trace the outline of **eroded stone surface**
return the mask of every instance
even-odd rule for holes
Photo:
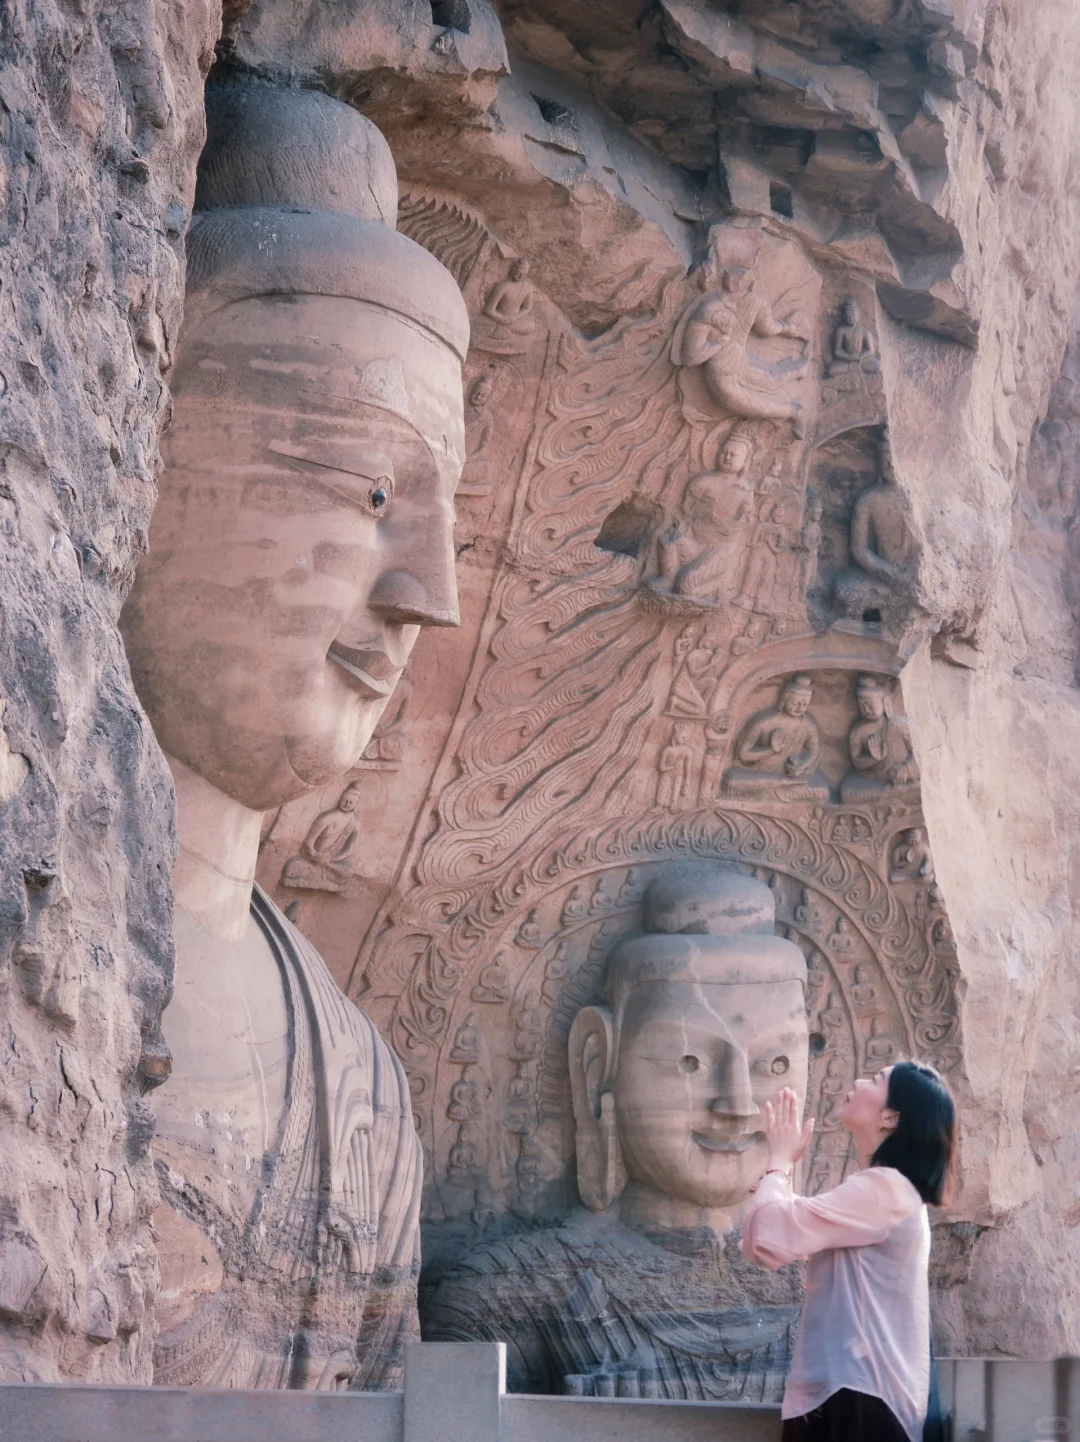
[[[131,687],[115,622],[149,523],[183,291],[183,244],[204,128],[202,90],[221,16],[210,0],[164,5],[134,1],[110,7],[7,3],[0,17],[0,694],[0,1375],[4,1380],[149,1381],[157,1271],[150,1215],[157,1190],[148,1153],[152,1123],[146,1092],[169,1073],[159,1022],[171,985],[170,890],[173,843],[169,779]]]
[[[606,958],[639,927],[645,885],[687,854],[732,866],[771,888],[777,926],[805,955],[810,1102],[820,1122],[805,1181],[812,1191],[837,1181],[850,1158],[834,1113],[854,1074],[910,1052],[946,1069],[962,1105],[964,1186],[936,1246],[940,1341],[951,1350],[1076,1351],[1077,1239],[1073,929],[1077,608],[1075,355],[1050,391],[1075,328],[1079,29],[1069,1],[819,0],[799,5],[668,0],[645,11],[565,0],[377,0],[347,9],[281,0],[229,0],[218,80],[318,90],[377,121],[398,163],[400,229],[443,262],[465,294],[473,331],[465,368],[467,454],[455,531],[462,628],[420,638],[405,681],[353,766],[315,768],[306,794],[246,796],[275,810],[263,828],[259,875],[389,1036],[405,1064],[426,1164],[425,1239],[431,1278],[481,1253],[562,1309],[602,1239],[556,1225],[579,1210],[569,1037],[574,1017],[601,1004]],[[36,457],[9,506],[15,527],[49,466],[59,520],[87,566],[102,557],[104,635],[131,568],[125,538],[145,525],[145,469],[158,391],[134,374],[98,399],[73,358],[53,363],[43,345],[4,368],[8,410],[51,435],[11,454]],[[49,933],[77,898],[122,886],[114,868],[96,892],[48,836],[14,867],[13,929],[24,928],[9,1012],[33,1039],[78,1034],[80,985]],[[171,37],[200,29],[185,13],[161,44],[125,13],[113,43],[135,129],[82,163],[94,194],[164,198],[142,142],[168,110],[198,117],[197,82]],[[56,649],[56,681],[5,683],[0,806],[19,810],[19,837],[56,806],[35,790],[59,724],[78,775],[100,733],[50,698],[102,654],[80,636],[77,661]],[[74,1311],[48,1300],[45,1342],[16,1364],[48,1375],[71,1315],[70,1370],[90,1373],[131,1329],[125,1289],[82,1266]],[[52,1276],[39,1240],[56,1210],[24,1188],[0,1239],[0,1299],[18,1350]],[[69,461],[59,437],[90,435],[84,397],[134,459],[109,477],[82,541],[61,471],[84,507],[99,448]],[[143,286],[129,283],[133,349],[116,314],[99,340],[108,365],[130,350],[147,376],[172,342]],[[63,95],[45,68],[51,123],[94,138],[120,115],[105,71]],[[162,1240],[170,1288],[217,1296],[225,1273],[180,1226]],[[8,105],[9,197],[41,209],[35,236],[53,236],[51,200],[11,119],[34,105]],[[136,756],[76,808],[90,825],[141,771],[163,778],[140,732]],[[158,881],[128,902],[153,973],[168,900]],[[78,317],[105,303],[80,254],[56,284]],[[351,165],[340,195],[381,221],[394,207],[386,171],[362,194]],[[45,518],[19,551],[67,597]],[[721,1386],[737,1381],[738,1330],[704,1345]],[[168,1066],[152,1022],[160,987],[147,1007],[142,1071],[160,1081]],[[602,1387],[650,1389],[658,1375],[628,1347],[625,1370]],[[373,160],[343,122],[314,154]],[[255,146],[233,202],[258,204],[262,172]],[[572,1296],[585,1335],[604,1298],[591,1283]],[[70,614],[27,587],[12,615]],[[164,830],[155,842],[126,837],[139,887]],[[26,310],[11,328],[23,349],[51,331]],[[113,254],[140,255],[145,231],[107,232]],[[320,208],[298,146],[296,208]],[[131,1075],[135,1032],[119,1027],[118,1073]],[[620,1268],[666,1264],[633,1240]],[[165,237],[186,222],[182,184]],[[14,290],[21,307],[41,306],[29,281]],[[166,317],[178,277],[161,281]],[[163,708],[161,734],[185,728]],[[44,56],[51,17],[33,35]]]

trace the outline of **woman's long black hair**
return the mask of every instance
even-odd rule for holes
[[[916,1188],[924,1202],[941,1205],[951,1181],[956,1139],[956,1117],[953,1099],[942,1077],[931,1067],[911,1061],[901,1061],[892,1067],[889,1074],[886,1106],[898,1114],[898,1125],[878,1147],[871,1159],[871,1165],[892,1167],[903,1174]]]

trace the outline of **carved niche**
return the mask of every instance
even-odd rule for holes
[[[529,1250],[524,1237],[573,1214],[569,1245],[581,1286],[561,1301],[590,1337],[611,1293],[587,1251],[604,1243],[586,1201],[572,1106],[570,1028],[581,1011],[604,1006],[606,968],[621,942],[642,933],[644,892],[670,866],[687,858],[725,866],[769,889],[775,934],[803,953],[809,1052],[807,1105],[820,1120],[803,1181],[814,1192],[838,1182],[853,1159],[835,1110],[854,1077],[886,1056],[917,1055],[950,1072],[961,1063],[951,931],[932,870],[897,857],[923,845],[918,776],[898,678],[919,551],[888,447],[871,289],[854,277],[824,279],[782,227],[738,220],[712,229],[707,263],[694,273],[647,278],[610,330],[587,338],[536,288],[526,311],[537,325],[514,333],[492,298],[512,274],[513,252],[445,207],[436,253],[475,255],[463,287],[476,325],[466,387],[497,365],[512,365],[528,403],[506,428],[515,463],[489,494],[462,503],[486,508],[484,541],[471,532],[463,562],[490,546],[481,620],[407,837],[400,829],[394,880],[364,916],[360,943],[340,962],[404,1060],[426,1161],[424,1232],[427,1304],[486,1246]],[[736,1333],[719,1330],[690,1299],[675,1324],[683,1346],[697,1317],[703,1382],[687,1383],[643,1354],[519,1371],[521,1386],[727,1396],[769,1396],[768,1366],[747,1374]],[[865,605],[868,555],[893,563],[892,492],[903,522],[903,582]],[[783,1277],[728,1293],[751,1327],[789,1297]],[[710,1233],[725,1276],[736,1255],[737,1209]],[[533,1284],[540,1298],[549,1262],[536,1253]],[[473,1085],[482,1110],[465,1117]]]
[[[580,1395],[683,1395],[771,1400],[781,1396],[799,1298],[794,1277],[764,1280],[722,1244],[766,1163],[761,1109],[784,1085],[805,1092],[808,1049],[804,958],[798,947],[776,935],[772,890],[748,874],[701,862],[676,864],[655,873],[640,905],[641,931],[612,946],[604,962],[597,997],[572,1015],[567,1041],[580,1207],[511,1244],[492,1239],[447,1266],[426,1310],[427,1336],[445,1339],[503,1337],[510,1345],[510,1381],[516,1390],[566,1391]],[[535,1206],[543,1180],[545,1114],[527,1107],[527,1080],[522,1070],[507,1085],[503,1130],[517,1141],[503,1160],[524,1203]],[[445,1186],[474,1183],[450,1164]],[[459,1120],[455,1081],[446,1119]],[[537,1163],[523,1175],[525,1157]]]

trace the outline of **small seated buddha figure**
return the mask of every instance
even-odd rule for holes
[[[724,794],[786,800],[828,800],[831,792],[828,780],[816,770],[822,750],[817,724],[807,713],[813,696],[813,684],[810,675],[796,674],[783,683],[777,704],[756,713],[746,724],[736,742],[734,755],[736,763],[725,772],[721,789]]]
[[[861,675],[856,683],[856,699],[860,715],[849,731],[848,746],[853,769],[842,782],[840,789],[841,800],[847,804],[870,803],[889,797],[916,797],[918,788],[919,768],[914,755],[909,724],[905,714],[891,710],[888,692],[883,682],[871,675]]]

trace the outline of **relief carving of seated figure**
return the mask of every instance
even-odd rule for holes
[[[798,674],[789,678],[782,687],[777,705],[756,713],[744,727],[736,742],[734,755],[737,764],[729,768],[723,778],[722,791],[727,794],[791,800],[829,800],[830,785],[817,769],[821,751],[820,736],[815,722],[807,713],[814,692],[810,675]]]
[[[862,675],[856,683],[856,699],[861,719],[855,722],[849,733],[848,745],[853,771],[844,778],[840,790],[841,799],[845,804],[872,803],[888,795],[909,796],[917,793],[920,772],[913,751],[909,724],[906,715],[890,710],[890,700],[885,685],[875,676]]]
[[[839,615],[862,624],[897,625],[911,593],[914,544],[906,498],[901,490],[891,458],[887,433],[883,428],[879,444],[880,482],[859,494],[854,506],[850,524],[850,549],[854,566],[839,572],[834,581],[834,604]]]
[[[842,310],[842,322],[836,329],[833,340],[833,356],[826,373],[830,377],[847,372],[850,367],[857,366],[865,372],[880,372],[881,365],[877,356],[873,337],[869,329],[862,323],[857,302],[852,296],[844,302]]]
[[[527,257],[522,256],[514,260],[511,266],[509,278],[496,284],[489,293],[484,306],[484,316],[519,335],[530,335],[537,325],[532,312],[534,296],[534,285],[528,278],[530,263]]]
[[[796,438],[804,435],[802,405],[785,393],[790,382],[804,375],[810,363],[807,353],[809,337],[803,316],[797,313],[779,319],[773,315],[769,301],[757,288],[753,271],[739,267],[726,267],[719,272],[720,290],[710,291],[688,305],[677,325],[671,343],[671,361],[676,367],[701,368],[706,391],[714,406],[722,413],[749,418],[791,421]],[[789,357],[780,374],[753,361],[747,346],[751,336],[788,339],[800,342],[801,355]]]
[[[617,944],[607,960],[603,1004],[583,1007],[572,1024],[569,1047],[580,1207],[546,1225],[480,1247],[444,1266],[424,1316],[424,1336],[433,1340],[506,1340],[510,1383],[512,1390],[770,1401],[781,1396],[800,1291],[795,1275],[754,1273],[740,1264],[734,1233],[740,1209],[767,1165],[762,1118],[764,1103],[786,1085],[805,1095],[808,1058],[804,957],[797,946],[775,935],[774,897],[765,884],[712,863],[683,863],[650,883],[643,901],[644,933]]]
[[[510,997],[511,980],[510,973],[503,960],[503,953],[499,952],[481,968],[477,981],[471,992],[471,1000],[488,1004],[497,1004],[506,1001]]]
[[[461,368],[468,342],[468,317],[453,278],[428,253],[393,230],[398,186],[388,147],[373,126],[341,101],[253,82],[212,88],[188,254],[187,305],[173,382],[174,419],[162,442],[164,465],[149,541],[120,621],[136,688],[173,771],[178,817],[175,993],[163,1020],[174,1069],[155,1099],[160,1200],[154,1215],[162,1277],[154,1364],[156,1383],[216,1387],[389,1388],[399,1383],[404,1343],[416,1336],[421,1158],[404,1071],[370,1020],[340,993],[319,955],[253,881],[264,812],[323,789],[356,766],[400,677],[421,626],[457,624],[452,500],[463,457]]]
[[[318,815],[306,834],[299,854],[287,860],[282,873],[282,884],[290,888],[342,892],[353,877],[353,864],[361,830],[354,811],[363,785],[353,781],[342,793],[337,806]]]

